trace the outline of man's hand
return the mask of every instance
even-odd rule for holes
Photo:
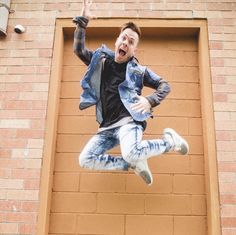
[[[83,6],[81,14],[82,16],[90,20],[91,19],[95,18],[91,13],[90,9],[91,11],[92,0],[83,0]]]
[[[148,114],[151,110],[151,105],[148,100],[144,97],[142,96],[137,97],[139,98],[138,102],[134,104],[131,106],[132,110],[139,112],[146,113],[144,112],[148,112]]]

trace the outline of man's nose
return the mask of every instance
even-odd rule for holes
[[[121,43],[126,46],[127,46],[127,40],[126,40]]]

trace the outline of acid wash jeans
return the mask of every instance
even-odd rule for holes
[[[159,155],[167,151],[167,143],[163,139],[147,140],[142,140],[143,134],[143,127],[139,124],[134,123],[136,122],[132,122],[122,126],[107,130],[99,132],[91,138],[85,147],[82,151],[79,157],[79,162],[80,166],[85,168],[97,170],[120,170],[127,171],[129,167],[133,165],[135,166],[137,162],[150,158],[152,156]],[[122,156],[111,156],[105,152],[120,144],[120,147]]]

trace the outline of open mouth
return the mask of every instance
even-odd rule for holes
[[[121,56],[125,56],[126,55],[126,51],[122,50],[124,49],[119,49],[119,55]]]

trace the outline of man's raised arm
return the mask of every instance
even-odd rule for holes
[[[85,44],[85,40],[86,28],[90,19],[94,18],[91,13],[90,10],[92,2],[91,0],[84,0],[83,2],[83,6],[81,16],[75,17],[73,20],[73,21],[76,25],[76,29],[74,33],[74,44],[73,42],[74,53],[87,65],[89,65],[93,54],[93,51],[90,50],[86,48]]]

